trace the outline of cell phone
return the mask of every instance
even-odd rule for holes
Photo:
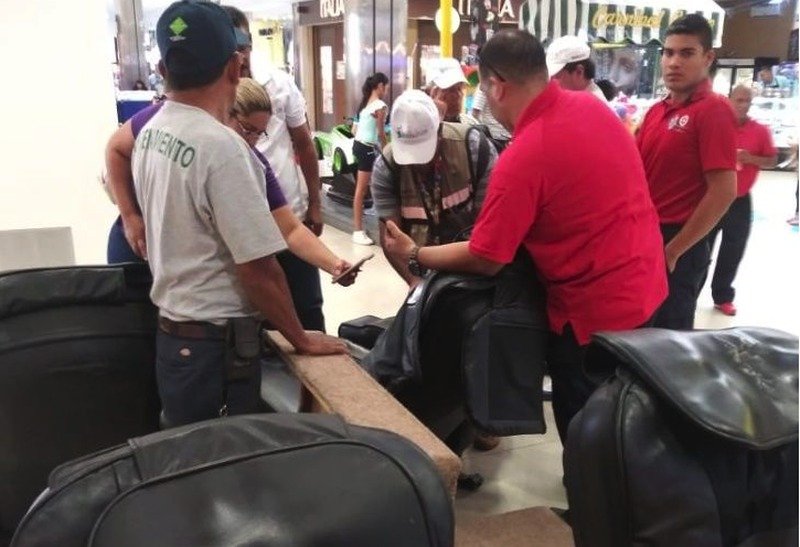
[[[364,263],[374,257],[374,253],[370,253],[370,254],[366,256],[359,260],[350,267],[340,274],[332,278],[332,284],[335,284],[343,278],[355,271],[359,270]]]

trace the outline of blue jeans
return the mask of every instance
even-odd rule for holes
[[[145,262],[133,251],[125,237],[121,217],[118,216],[111,228],[109,234],[107,250],[107,260],[108,264],[113,264],[131,262]]]
[[[259,366],[254,365],[248,377],[231,381],[227,380],[226,359],[227,344],[225,340],[184,338],[171,335],[159,330],[157,336],[156,377],[165,426],[172,427],[220,417],[222,408],[227,407],[227,415],[256,413],[265,410],[260,397],[261,374]]]

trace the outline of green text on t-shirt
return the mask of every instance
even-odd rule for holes
[[[188,146],[185,142],[165,131],[157,129],[155,130],[148,128],[141,133],[137,142],[139,150],[154,150],[170,159],[174,162],[179,162],[182,167],[187,168],[193,161],[196,154],[195,150],[192,146]]]

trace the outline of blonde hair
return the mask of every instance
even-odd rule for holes
[[[255,112],[263,112],[272,113],[271,101],[265,89],[254,80],[250,78],[241,78],[236,90],[236,98],[232,109],[234,113],[245,116],[249,115]]]

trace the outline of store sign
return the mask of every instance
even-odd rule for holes
[[[591,27],[596,29],[600,27],[617,26],[646,27],[657,28],[661,26],[665,13],[663,9],[651,15],[646,15],[643,10],[638,9],[633,13],[627,13],[623,11],[615,11],[614,6],[609,11],[609,7],[604,5],[600,7],[594,15],[591,22]]]
[[[500,20],[517,20],[517,13],[515,12],[514,5],[516,3],[511,0],[490,0],[491,7],[491,11],[495,12]],[[458,11],[461,16],[465,18],[470,18],[470,7],[472,0],[458,0]]]
[[[648,28],[656,29],[662,27],[667,17],[666,23],[670,24],[677,19],[687,14],[686,10],[658,10],[648,14],[642,9],[637,9],[631,13],[625,11],[625,6],[618,6],[600,5],[592,17],[590,24],[591,28],[596,29],[603,27],[615,27]],[[707,19],[713,31],[716,21],[712,19]]]
[[[331,18],[337,18],[343,16],[344,12],[344,0],[320,0],[319,4],[320,8],[320,18],[324,19]]]

